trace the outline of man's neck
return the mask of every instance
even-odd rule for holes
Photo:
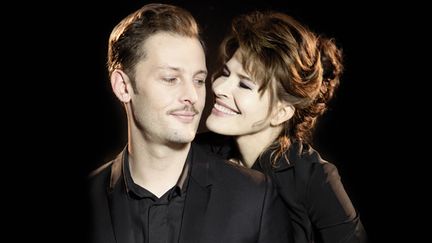
[[[190,149],[191,143],[181,144],[170,144],[172,145],[151,143],[144,140],[136,140],[130,139],[128,144],[129,164],[132,177],[135,183],[156,195],[157,197],[161,197],[164,193],[173,187],[177,183],[182,171]]]

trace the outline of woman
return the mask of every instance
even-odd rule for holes
[[[336,167],[323,159],[309,144],[313,129],[319,116],[323,114],[338,84],[342,70],[341,53],[332,40],[317,36],[292,18],[282,13],[266,12],[255,12],[238,17],[233,21],[231,31],[220,46],[224,64],[212,86],[215,96],[215,103],[206,123],[209,130],[218,134],[227,135],[233,138],[235,145],[227,149],[227,140],[218,143],[211,138],[198,137],[198,142],[211,141],[211,146],[224,156],[241,165],[261,171],[270,175],[277,187],[281,196],[292,213],[296,242],[365,242],[366,237],[358,215],[343,187]]]

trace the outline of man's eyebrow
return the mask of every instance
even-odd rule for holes
[[[178,72],[184,71],[184,69],[177,67],[166,65],[161,65],[163,66],[158,66],[157,69],[166,69]],[[206,75],[208,74],[207,70],[200,70],[196,72],[195,71],[194,76],[197,75],[202,74]]]
[[[205,70],[201,70],[197,71],[194,75],[195,76],[201,74],[206,75],[207,77],[208,72]]]
[[[182,71],[182,69],[180,68],[167,65],[161,65],[163,66],[158,66],[157,69],[167,69],[178,72]]]

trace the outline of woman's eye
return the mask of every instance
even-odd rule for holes
[[[240,82],[239,85],[241,88],[252,90],[252,88],[244,83],[245,82]]]
[[[227,77],[230,76],[230,71],[226,68],[228,67],[224,67],[221,72],[221,76]]]

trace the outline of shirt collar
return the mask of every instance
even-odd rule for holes
[[[128,153],[126,148],[123,158],[122,164],[124,181],[126,190],[129,195],[133,195],[139,198],[154,197],[154,195],[150,192],[144,188],[135,183],[131,175],[129,163],[129,158]],[[190,149],[183,168],[178,180],[175,186],[169,191],[168,200],[177,195],[182,196],[186,192],[190,170],[191,162],[192,160],[191,149]]]

